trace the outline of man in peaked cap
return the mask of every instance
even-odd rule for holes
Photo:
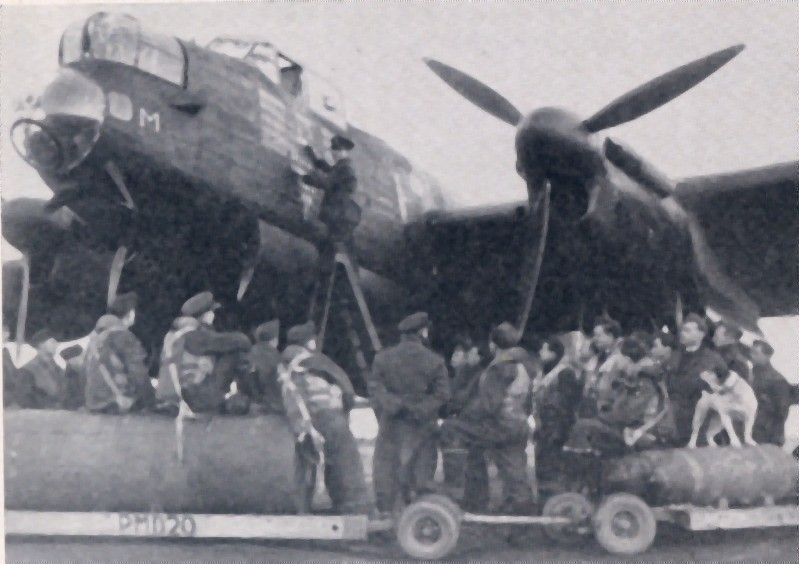
[[[89,411],[108,413],[126,413],[130,411],[150,407],[154,402],[154,391],[150,382],[145,362],[146,355],[143,346],[130,329],[135,324],[137,300],[136,293],[119,294],[108,308],[108,313],[99,319],[89,340],[84,360],[86,377],[85,394],[86,407]]]
[[[250,370],[246,356],[252,344],[242,332],[219,332],[213,329],[215,311],[221,306],[208,291],[198,294],[186,301],[181,309],[181,314],[166,337],[162,353],[159,380],[169,380],[175,393],[193,413],[217,413],[225,410],[225,396],[233,381],[240,382]]]
[[[444,462],[445,481],[454,495],[469,500],[474,497],[485,499],[479,492],[465,491],[465,457],[476,452],[492,458],[498,470],[506,499],[503,509],[511,513],[531,514],[533,502],[532,491],[527,472],[526,447],[531,430],[528,419],[532,409],[532,383],[541,373],[541,365],[523,349],[517,346],[519,336],[516,327],[505,322],[493,328],[490,334],[490,349],[494,358],[479,378],[477,394],[458,416],[446,420],[442,426],[442,454]],[[486,488],[487,472],[481,486]],[[472,482],[471,487],[477,487],[479,482]]]
[[[280,328],[280,322],[277,318],[259,325],[254,329],[253,334],[255,341],[248,354],[251,370],[250,376],[247,387],[241,390],[268,413],[279,413],[283,411],[280,387],[278,381],[278,367],[281,361],[281,356],[278,349]]]
[[[357,179],[349,155],[354,146],[351,140],[341,135],[335,135],[331,140],[331,148],[334,164],[330,165],[324,160],[318,158],[310,146],[305,147],[306,154],[314,165],[314,169],[302,178],[304,182],[321,189],[325,192],[319,218],[327,227],[332,249],[336,243],[350,246],[353,231],[360,221],[361,215],[361,208],[352,198],[357,186]],[[327,249],[325,254],[331,254],[331,250]]]
[[[382,350],[375,356],[368,382],[368,388],[378,420],[379,428],[374,451],[373,480],[378,509],[382,512],[392,512],[399,494],[407,504],[413,494],[432,481],[437,460],[435,434],[439,409],[450,399],[449,378],[444,358],[424,345],[429,336],[429,318],[426,312],[417,312],[403,319],[398,326],[402,339],[397,345]]]
[[[313,321],[290,328],[287,334],[287,345],[282,356],[283,361],[279,369],[279,380],[286,413],[297,440],[299,452],[305,452],[303,447],[310,439],[317,453],[323,452],[325,460],[325,483],[336,512],[344,514],[365,514],[370,512],[371,508],[365,476],[356,441],[350,429],[347,414],[353,402],[354,394],[349,378],[343,370],[329,358],[317,352],[316,331]],[[304,499],[299,502],[299,510],[306,510],[312,492],[304,492]],[[315,468],[315,460],[305,461],[303,457],[298,457],[300,463]],[[309,479],[307,486],[311,489],[314,480]]]

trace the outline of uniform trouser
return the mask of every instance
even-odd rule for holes
[[[437,449],[435,433],[435,423],[420,424],[408,421],[383,417],[380,421],[375,447],[373,463],[373,482],[377,506],[380,511],[393,511],[398,495],[402,495],[402,500],[407,504],[415,491],[432,483],[437,463]]]
[[[533,507],[533,495],[527,472],[527,432],[523,422],[512,428],[498,421],[476,420],[461,418],[453,418],[445,421],[442,427],[442,450],[446,451],[453,448],[464,448],[468,450],[466,467],[474,471],[471,487],[478,491],[469,491],[469,479],[466,484],[465,499],[470,499],[473,495],[479,499],[481,495],[486,497],[488,484],[487,471],[477,469],[477,462],[483,457],[483,469],[486,457],[495,463],[503,488],[503,510],[514,513],[529,514]]]
[[[324,450],[325,464],[324,477],[327,490],[336,512],[342,514],[359,514],[368,513],[371,508],[370,496],[365,477],[362,460],[354,437],[351,432],[347,418],[341,410],[322,410],[312,414],[313,425],[325,440]]]

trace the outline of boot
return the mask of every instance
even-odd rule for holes
[[[449,448],[441,450],[442,456],[444,475],[444,493],[459,503],[463,501],[465,486],[465,474],[468,450],[460,448]]]

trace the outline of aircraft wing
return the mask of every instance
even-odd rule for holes
[[[763,316],[775,316],[798,313],[797,298],[799,294],[797,279],[799,228],[797,192],[799,185],[799,160],[754,169],[682,179],[677,185],[673,196],[697,217],[709,243],[724,270],[758,305]]]

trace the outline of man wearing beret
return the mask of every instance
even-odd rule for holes
[[[278,413],[283,412],[280,387],[278,381],[278,367],[281,361],[281,355],[278,349],[280,325],[280,321],[276,319],[258,325],[253,332],[255,341],[248,355],[252,372],[246,388],[241,390],[245,394],[249,395],[252,400],[263,407],[267,412]]]
[[[215,301],[212,292],[204,291],[186,301],[181,309],[181,317],[173,328],[174,333],[167,335],[162,353],[161,371],[159,379],[170,380],[177,395],[193,413],[217,413],[224,410],[226,393],[233,381],[239,379],[249,371],[246,355],[251,345],[249,339],[242,332],[216,332],[213,327],[215,312],[221,305]]]
[[[36,356],[20,368],[16,376],[15,389],[15,402],[22,408],[46,409],[51,408],[56,409],[61,407],[64,396],[65,378],[65,372],[57,363],[55,357],[58,343],[48,329],[43,329],[34,333],[29,342],[36,350]],[[4,374],[4,380],[10,377]]]
[[[701,373],[707,370],[711,370],[724,360],[716,352],[710,349],[704,344],[708,329],[707,320],[695,313],[690,313],[685,318],[680,328],[679,337],[681,348],[677,355],[674,371],[666,383],[667,389],[674,414],[677,444],[681,446],[687,444],[691,436],[693,416],[696,404],[704,387],[703,381],[700,377]]]
[[[436,453],[435,430],[439,410],[450,398],[449,378],[444,358],[424,345],[429,336],[429,319],[425,312],[417,312],[403,319],[398,326],[402,339],[397,345],[382,350],[375,356],[368,382],[368,389],[379,424],[373,463],[373,481],[378,509],[382,512],[393,512],[398,493],[406,504],[413,492],[431,482],[435,473]]]
[[[331,149],[334,162],[332,166],[322,159],[318,159],[310,145],[305,147],[306,154],[314,165],[314,169],[308,174],[303,177],[303,182],[321,189],[325,192],[319,218],[327,226],[331,241],[349,244],[353,231],[360,221],[361,211],[357,203],[353,201],[352,196],[356,190],[357,180],[349,155],[354,146],[351,140],[341,135],[335,135],[331,141]]]
[[[84,363],[86,376],[85,395],[86,407],[91,412],[114,413],[123,413],[151,406],[155,397],[145,363],[145,351],[138,339],[130,330],[135,322],[137,299],[136,293],[120,294],[110,306],[107,314],[99,319],[89,340]]]
[[[329,358],[317,352],[315,325],[310,321],[305,324],[293,327],[287,332],[287,345],[282,355],[282,363],[279,369],[279,380],[287,417],[297,439],[298,451],[298,464],[302,475],[306,475],[305,469],[310,470],[311,478],[307,478],[308,491],[304,491],[298,504],[301,511],[308,511],[314,480],[315,459],[307,461],[302,456],[309,441],[316,455],[324,453],[325,467],[324,474],[326,487],[333,503],[334,510],[341,514],[365,514],[370,512],[371,504],[363,468],[356,441],[349,427],[347,413],[354,397],[353,389],[345,372]]]
[[[541,366],[524,349],[517,347],[518,331],[509,323],[505,322],[492,329],[490,336],[490,348],[494,358],[479,378],[477,394],[459,416],[446,420],[442,426],[442,437],[445,480],[453,495],[467,500],[475,496],[485,498],[477,493],[464,491],[464,459],[468,452],[481,452],[493,459],[503,484],[505,499],[502,511],[529,515],[533,508],[532,488],[528,478],[526,448],[531,428],[528,420],[532,411],[532,382],[541,374]]]

